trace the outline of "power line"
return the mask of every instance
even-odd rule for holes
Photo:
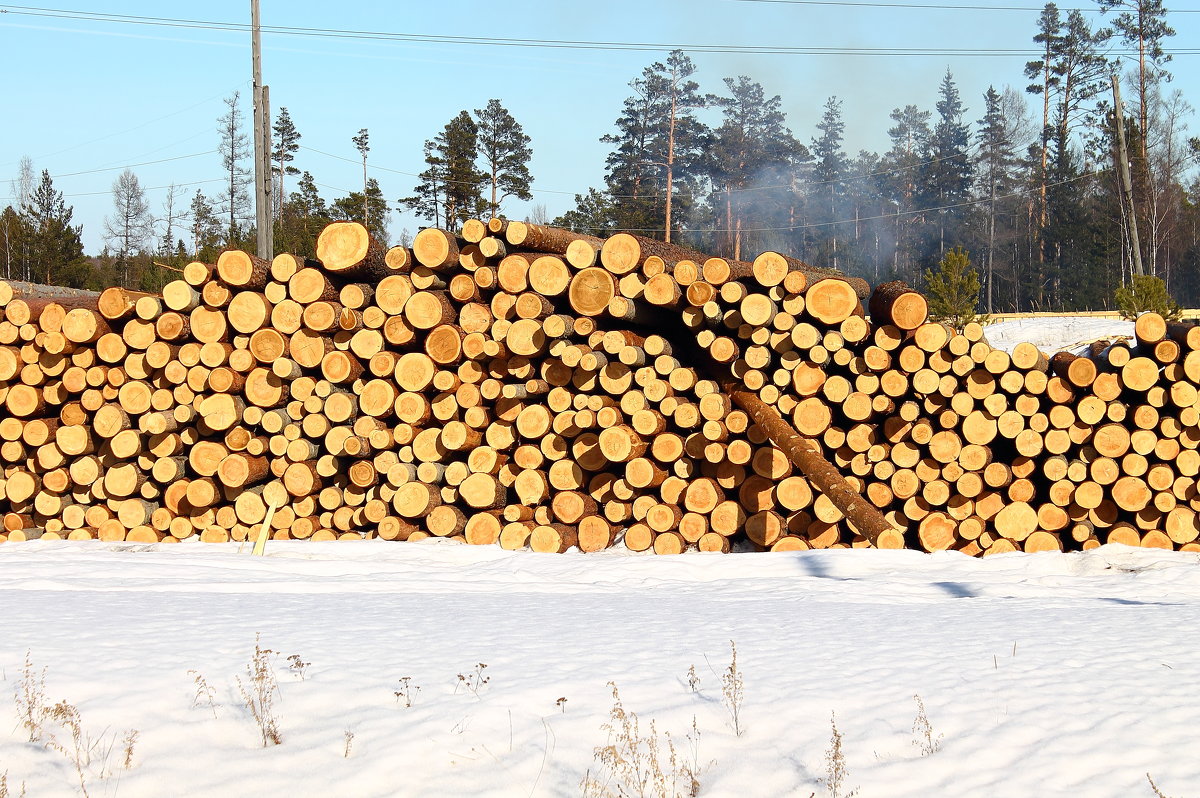
[[[1045,7],[1019,6],[966,5],[926,3],[914,3],[904,2],[894,3],[841,0],[735,0],[735,2],[808,6],[858,7],[867,8],[938,10],[969,11],[1012,11],[1030,13],[1041,13]],[[1059,12],[1106,13],[1098,8],[1069,8],[1061,7]],[[1172,8],[1169,13],[1200,13],[1198,9],[1182,9]]]
[[[164,120],[192,110],[223,96],[228,92],[223,92],[207,98],[187,107],[183,108],[123,130],[115,131],[87,141],[72,145],[66,148],[47,154],[38,156],[35,160],[48,158],[118,136],[127,134]],[[249,81],[237,84],[232,91],[245,85]],[[0,13],[8,13],[1,6]],[[13,165],[17,162],[13,162],[8,165]]]
[[[886,56],[1023,57],[1040,54],[1041,50],[1030,48],[955,48],[843,47],[694,44],[483,37],[439,34],[421,34],[347,29],[265,25],[261,29],[268,34],[336,39],[500,47],[621,51],[667,51],[677,49],[693,53],[755,54],[772,55],[863,55]],[[209,21],[183,18],[140,16],[14,5],[0,5],[0,14],[55,18],[118,24],[224,31],[244,33],[251,29],[247,23]],[[1165,49],[1172,55],[1200,55],[1200,48]],[[1134,50],[1124,50],[1117,54],[1133,54]]]
[[[150,187],[144,188],[143,191],[150,191],[198,185],[216,182],[224,182],[224,178],[216,178],[185,183],[176,183],[167,185]],[[104,191],[64,194],[63,198],[72,197],[96,196],[110,194],[111,190]]]
[[[53,179],[93,174],[102,172],[129,169],[134,167],[150,165],[186,159],[212,154],[209,150],[203,152],[190,154],[149,161],[118,166],[107,167],[75,172],[51,175]]]

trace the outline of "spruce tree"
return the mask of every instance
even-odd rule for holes
[[[62,193],[55,189],[48,170],[43,170],[40,181],[35,188],[24,213],[29,231],[30,278],[35,282],[80,287],[85,286],[91,274],[83,254],[82,225],[72,225],[73,208],[66,204]]]
[[[528,186],[534,181],[529,171],[529,163],[532,157],[531,140],[520,125],[498,99],[490,99],[485,108],[474,110],[478,131],[478,150],[489,193],[488,210],[492,216],[499,216],[502,201],[510,196],[527,201],[533,198]]]
[[[965,109],[951,72],[947,70],[939,87],[939,100],[936,105],[937,119],[930,138],[929,161],[922,169],[922,192],[926,206],[935,208],[936,227],[931,232],[931,238],[935,238],[936,244],[932,254],[939,258],[945,253],[948,243],[962,240],[965,211],[963,205],[968,198],[971,183],[972,167],[969,155],[970,129],[963,119]]]

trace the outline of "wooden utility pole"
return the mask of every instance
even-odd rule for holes
[[[1127,148],[1125,135],[1123,106],[1119,89],[1119,77],[1114,73],[1111,77],[1114,100],[1114,110],[1117,139],[1117,149],[1115,154],[1120,175],[1124,205],[1127,209],[1127,223],[1129,227],[1131,253],[1134,273],[1138,275],[1144,275],[1140,252],[1140,244],[1133,195]]]
[[[253,72],[255,201],[258,257],[268,259],[273,258],[273,229],[270,196],[270,152],[269,109],[267,105],[267,88],[262,84],[261,63],[261,41],[259,0],[251,0],[252,32],[252,68]]]

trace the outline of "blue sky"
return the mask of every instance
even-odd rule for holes
[[[262,0],[262,24],[445,37],[651,44],[663,49],[592,49],[264,34],[263,69],[274,109],[286,106],[303,137],[296,167],[312,172],[328,200],[361,185],[361,170],[350,138],[362,127],[371,131],[370,165],[390,202],[409,194],[422,167],[422,144],[462,109],[482,108],[491,97],[500,98],[532,138],[535,199],[553,217],[573,206],[573,194],[601,184],[606,147],[597,139],[610,131],[633,78],[674,46],[802,47],[831,49],[820,53],[693,52],[702,90],[718,93],[722,77],[746,74],[782,99],[790,127],[800,140],[810,142],[826,98],[842,98],[848,151],[885,149],[890,110],[911,103],[932,111],[945,69],[953,71],[973,123],[981,114],[981,95],[989,85],[1024,87],[1023,65],[1029,58],[1040,3],[867,0],[860,2],[697,0],[693,2],[454,2],[387,3],[346,0],[340,4]],[[122,167],[133,164],[156,214],[170,182],[215,194],[219,187],[216,120],[225,108],[221,99],[240,89],[249,119],[250,36],[245,32],[77,19],[0,3],[0,63],[5,75],[5,121],[0,124],[0,198],[25,154],[39,171],[48,168],[84,226],[85,249],[91,254],[103,247],[103,218],[111,212],[110,186]],[[241,23],[249,21],[249,0],[199,3],[65,0],[59,10]],[[1190,50],[1200,38],[1200,6],[1168,6],[1177,35],[1167,46]],[[1200,104],[1198,55],[1179,53],[1169,67],[1186,98]],[[909,55],[847,55],[849,49],[912,48],[923,52]],[[417,229],[418,220],[395,212],[391,232]],[[509,202],[504,211],[519,218],[529,210],[525,203]],[[1098,25],[1092,2],[1078,3]]]

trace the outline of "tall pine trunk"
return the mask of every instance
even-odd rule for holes
[[[672,214],[673,176],[674,150],[676,122],[676,96],[672,93],[670,117],[669,122],[667,158],[666,163],[666,186],[667,192],[665,206],[664,241],[670,244],[672,228],[671,218]]]

